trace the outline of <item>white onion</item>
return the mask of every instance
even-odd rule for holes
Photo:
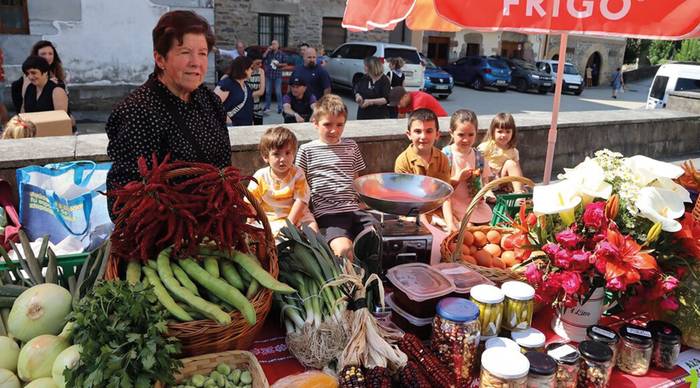
[[[52,378],[48,377],[44,377],[33,381],[25,386],[24,388],[58,388],[56,384]]]
[[[41,335],[34,338],[22,347],[18,359],[17,369],[19,378],[25,382],[29,382],[44,377],[51,377],[51,374],[54,361],[61,352],[70,346],[69,342],[64,338],[60,336],[48,335]]]
[[[19,379],[8,369],[0,368],[0,388],[19,388],[21,387]]]
[[[80,360],[80,352],[81,348],[80,345],[73,345],[61,352],[54,361],[52,369],[52,377],[58,388],[65,388],[66,382],[63,373],[66,368],[71,369],[77,366]]]
[[[20,350],[19,346],[15,341],[8,337],[4,336],[0,336],[0,368],[10,370],[8,371],[16,372],[17,361]]]
[[[37,336],[45,334],[58,334],[65,323],[65,319],[71,310],[71,293],[64,288],[52,283],[47,283],[32,287],[22,293],[15,301],[8,317],[8,331],[11,337],[16,338],[25,343]]]

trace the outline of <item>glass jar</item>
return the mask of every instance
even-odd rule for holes
[[[612,350],[607,346],[599,342],[587,340],[580,343],[578,349],[581,356],[579,368],[577,387],[582,388],[604,388],[608,386],[612,370]]]
[[[525,355],[530,364],[527,387],[530,388],[556,388],[556,379],[557,363],[553,358],[544,353],[529,351]]]
[[[603,343],[610,347],[613,352],[612,364],[615,365],[617,358],[618,351],[619,335],[615,331],[615,330],[606,326],[599,325],[590,326],[587,330],[587,335],[588,339],[599,342]]]
[[[647,329],[651,331],[654,341],[652,358],[652,362],[655,367],[664,370],[671,370],[675,368],[681,348],[681,341],[682,333],[680,329],[674,325],[663,321],[650,321],[647,325]]]
[[[431,339],[431,346],[433,351],[439,359],[453,371],[458,379],[469,379],[477,356],[480,336],[479,309],[475,304],[464,298],[449,297],[439,301],[436,310],[436,315],[433,322],[433,329]]]
[[[522,354],[524,354],[530,351],[540,352],[544,352],[546,339],[545,335],[540,331],[534,328],[530,328],[522,331],[512,332],[511,335],[512,340],[516,342],[520,346]]]
[[[580,354],[577,349],[571,345],[564,343],[552,343],[546,346],[547,354],[555,360],[557,364],[556,379],[556,388],[576,388],[577,384],[579,368]]]
[[[510,331],[517,330],[524,330],[530,328],[531,324],[534,307],[534,299],[535,291],[533,287],[526,283],[517,281],[507,281],[500,287],[505,296],[504,303],[504,310],[502,324],[502,328]]]
[[[502,337],[495,337],[487,340],[485,344],[485,349],[488,349],[496,347],[511,349],[515,351],[520,352],[521,350],[519,345],[514,341],[510,339]]]
[[[486,349],[482,355],[481,360],[480,388],[526,388],[527,386],[529,367],[530,367],[528,359],[522,354],[516,351],[506,348],[497,347]]]
[[[620,370],[626,373],[637,376],[642,376],[647,373],[650,365],[653,349],[653,341],[651,332],[643,327],[629,324],[624,324],[620,330],[621,343],[620,348],[618,353],[617,366]]]
[[[481,284],[471,288],[470,293],[470,300],[478,306],[480,315],[479,320],[481,324],[481,336],[486,337],[497,336],[500,330],[503,312],[504,293],[498,288],[491,285]]]

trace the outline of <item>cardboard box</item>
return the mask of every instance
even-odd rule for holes
[[[31,121],[36,125],[37,131],[36,137],[61,136],[69,136],[73,135],[72,128],[72,122],[70,117],[64,110],[55,110],[53,111],[48,111],[29,113],[21,113],[20,116],[23,120]]]

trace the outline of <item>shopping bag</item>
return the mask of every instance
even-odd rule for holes
[[[0,244],[6,251],[10,251],[10,241],[14,242],[18,242],[18,233],[21,226],[18,214],[12,202],[12,189],[9,182],[0,179]]]
[[[77,161],[73,162],[51,164],[44,166],[30,166],[17,170],[20,206],[19,212],[20,220],[30,239],[35,240],[47,234],[52,244],[58,244],[68,238],[77,239],[85,251],[90,251],[96,248],[109,237],[113,229],[113,225],[109,216],[106,196],[102,193],[106,192],[106,177],[112,163],[97,163],[90,161]]]

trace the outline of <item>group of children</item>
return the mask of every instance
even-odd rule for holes
[[[314,230],[322,230],[335,254],[353,258],[353,239],[364,229],[376,225],[375,218],[361,208],[352,183],[366,166],[359,148],[355,141],[341,137],[348,116],[347,109],[340,96],[329,94],[317,101],[311,121],[320,134],[318,139],[302,145],[297,152],[297,140],[293,132],[285,127],[269,128],[260,140],[260,152],[267,166],[257,171],[248,188],[260,202],[267,215],[275,235],[288,220],[296,225],[307,224]],[[452,115],[450,122],[451,143],[440,150],[435,145],[440,136],[438,119],[435,113],[427,109],[419,109],[409,114],[406,134],[412,144],[396,158],[395,172],[424,175],[440,179],[451,184],[456,190],[437,212],[426,217],[423,221],[439,225],[449,232],[457,229],[473,196],[480,187],[495,178],[506,176],[522,176],[516,144],[517,131],[512,115],[500,112],[493,120],[484,140],[478,147],[474,147],[478,125],[476,114],[468,110],[459,110]],[[471,223],[488,223],[492,217],[490,207],[482,201],[470,219]],[[513,192],[522,192],[522,185],[513,182]]]

